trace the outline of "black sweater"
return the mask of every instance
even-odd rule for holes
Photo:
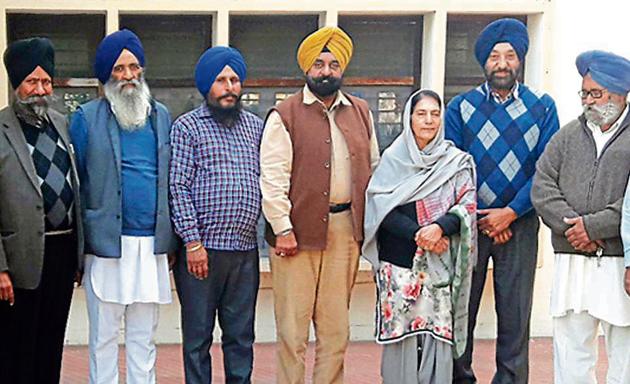
[[[379,256],[380,261],[386,261],[398,266],[406,268],[411,268],[414,255],[417,249],[415,241],[415,234],[420,228],[417,217],[415,201],[397,207],[386,216],[381,224],[377,235]],[[451,213],[447,213],[433,222],[441,227],[445,236],[449,236],[459,232],[460,226],[460,221],[459,217]]]

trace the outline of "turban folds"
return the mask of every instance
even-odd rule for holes
[[[487,60],[495,45],[499,43],[506,42],[512,46],[522,62],[528,50],[529,42],[527,27],[521,21],[511,18],[503,18],[492,22],[484,28],[478,37],[475,46],[475,56],[480,65],[484,67]]]
[[[324,49],[328,49],[335,57],[344,71],[351,59],[353,52],[353,44],[351,39],[340,27],[334,27],[328,26],[320,29],[306,37],[299,46],[297,54],[297,62],[303,72],[306,73],[314,63],[319,55]]]
[[[123,50],[126,49],[132,53],[137,59],[141,67],[144,67],[145,63],[144,50],[140,40],[136,34],[127,29],[122,29],[107,36],[102,40],[97,48],[95,57],[94,70],[96,76],[101,83],[105,84],[110,78],[113,67]]]
[[[195,83],[198,90],[205,98],[220,72],[228,65],[238,76],[241,82],[245,81],[247,72],[247,68],[244,58],[238,50],[231,47],[217,46],[208,49],[202,54],[197,63],[195,69]]]
[[[18,88],[24,79],[34,71],[39,66],[52,78],[54,75],[54,48],[50,40],[46,38],[35,37],[29,39],[19,40],[14,42],[8,46],[4,53],[4,62],[11,84],[14,89]]]
[[[581,76],[583,77],[590,73],[593,80],[609,91],[616,94],[623,95],[627,94],[630,90],[630,60],[613,53],[596,50],[585,52],[579,55],[576,60],[576,66]]]

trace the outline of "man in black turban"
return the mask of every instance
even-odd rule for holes
[[[0,111],[0,267],[0,379],[7,383],[59,383],[64,335],[72,296],[74,276],[79,268],[82,254],[80,217],[77,210],[79,206],[77,176],[71,152],[65,117],[49,108],[53,90],[54,62],[54,50],[50,40],[43,38],[33,38],[13,42],[4,53],[4,61],[14,92],[14,102]]]

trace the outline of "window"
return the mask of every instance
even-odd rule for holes
[[[230,17],[230,44],[242,53],[248,65],[248,81],[247,86],[259,86],[263,87],[278,86],[299,86],[303,83],[302,74],[297,63],[296,55],[298,47],[303,38],[318,29],[318,15],[236,15]]]

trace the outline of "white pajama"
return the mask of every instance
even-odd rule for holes
[[[124,318],[127,371],[126,384],[148,384],[156,382],[155,371],[156,351],[154,336],[157,327],[159,314],[159,304],[171,302],[170,282],[166,255],[153,255],[153,237],[140,237],[122,236],[122,254],[120,259],[106,259],[88,255],[86,259],[86,270],[84,281],[89,321],[89,383],[94,384],[118,384],[118,339],[121,323]]]

